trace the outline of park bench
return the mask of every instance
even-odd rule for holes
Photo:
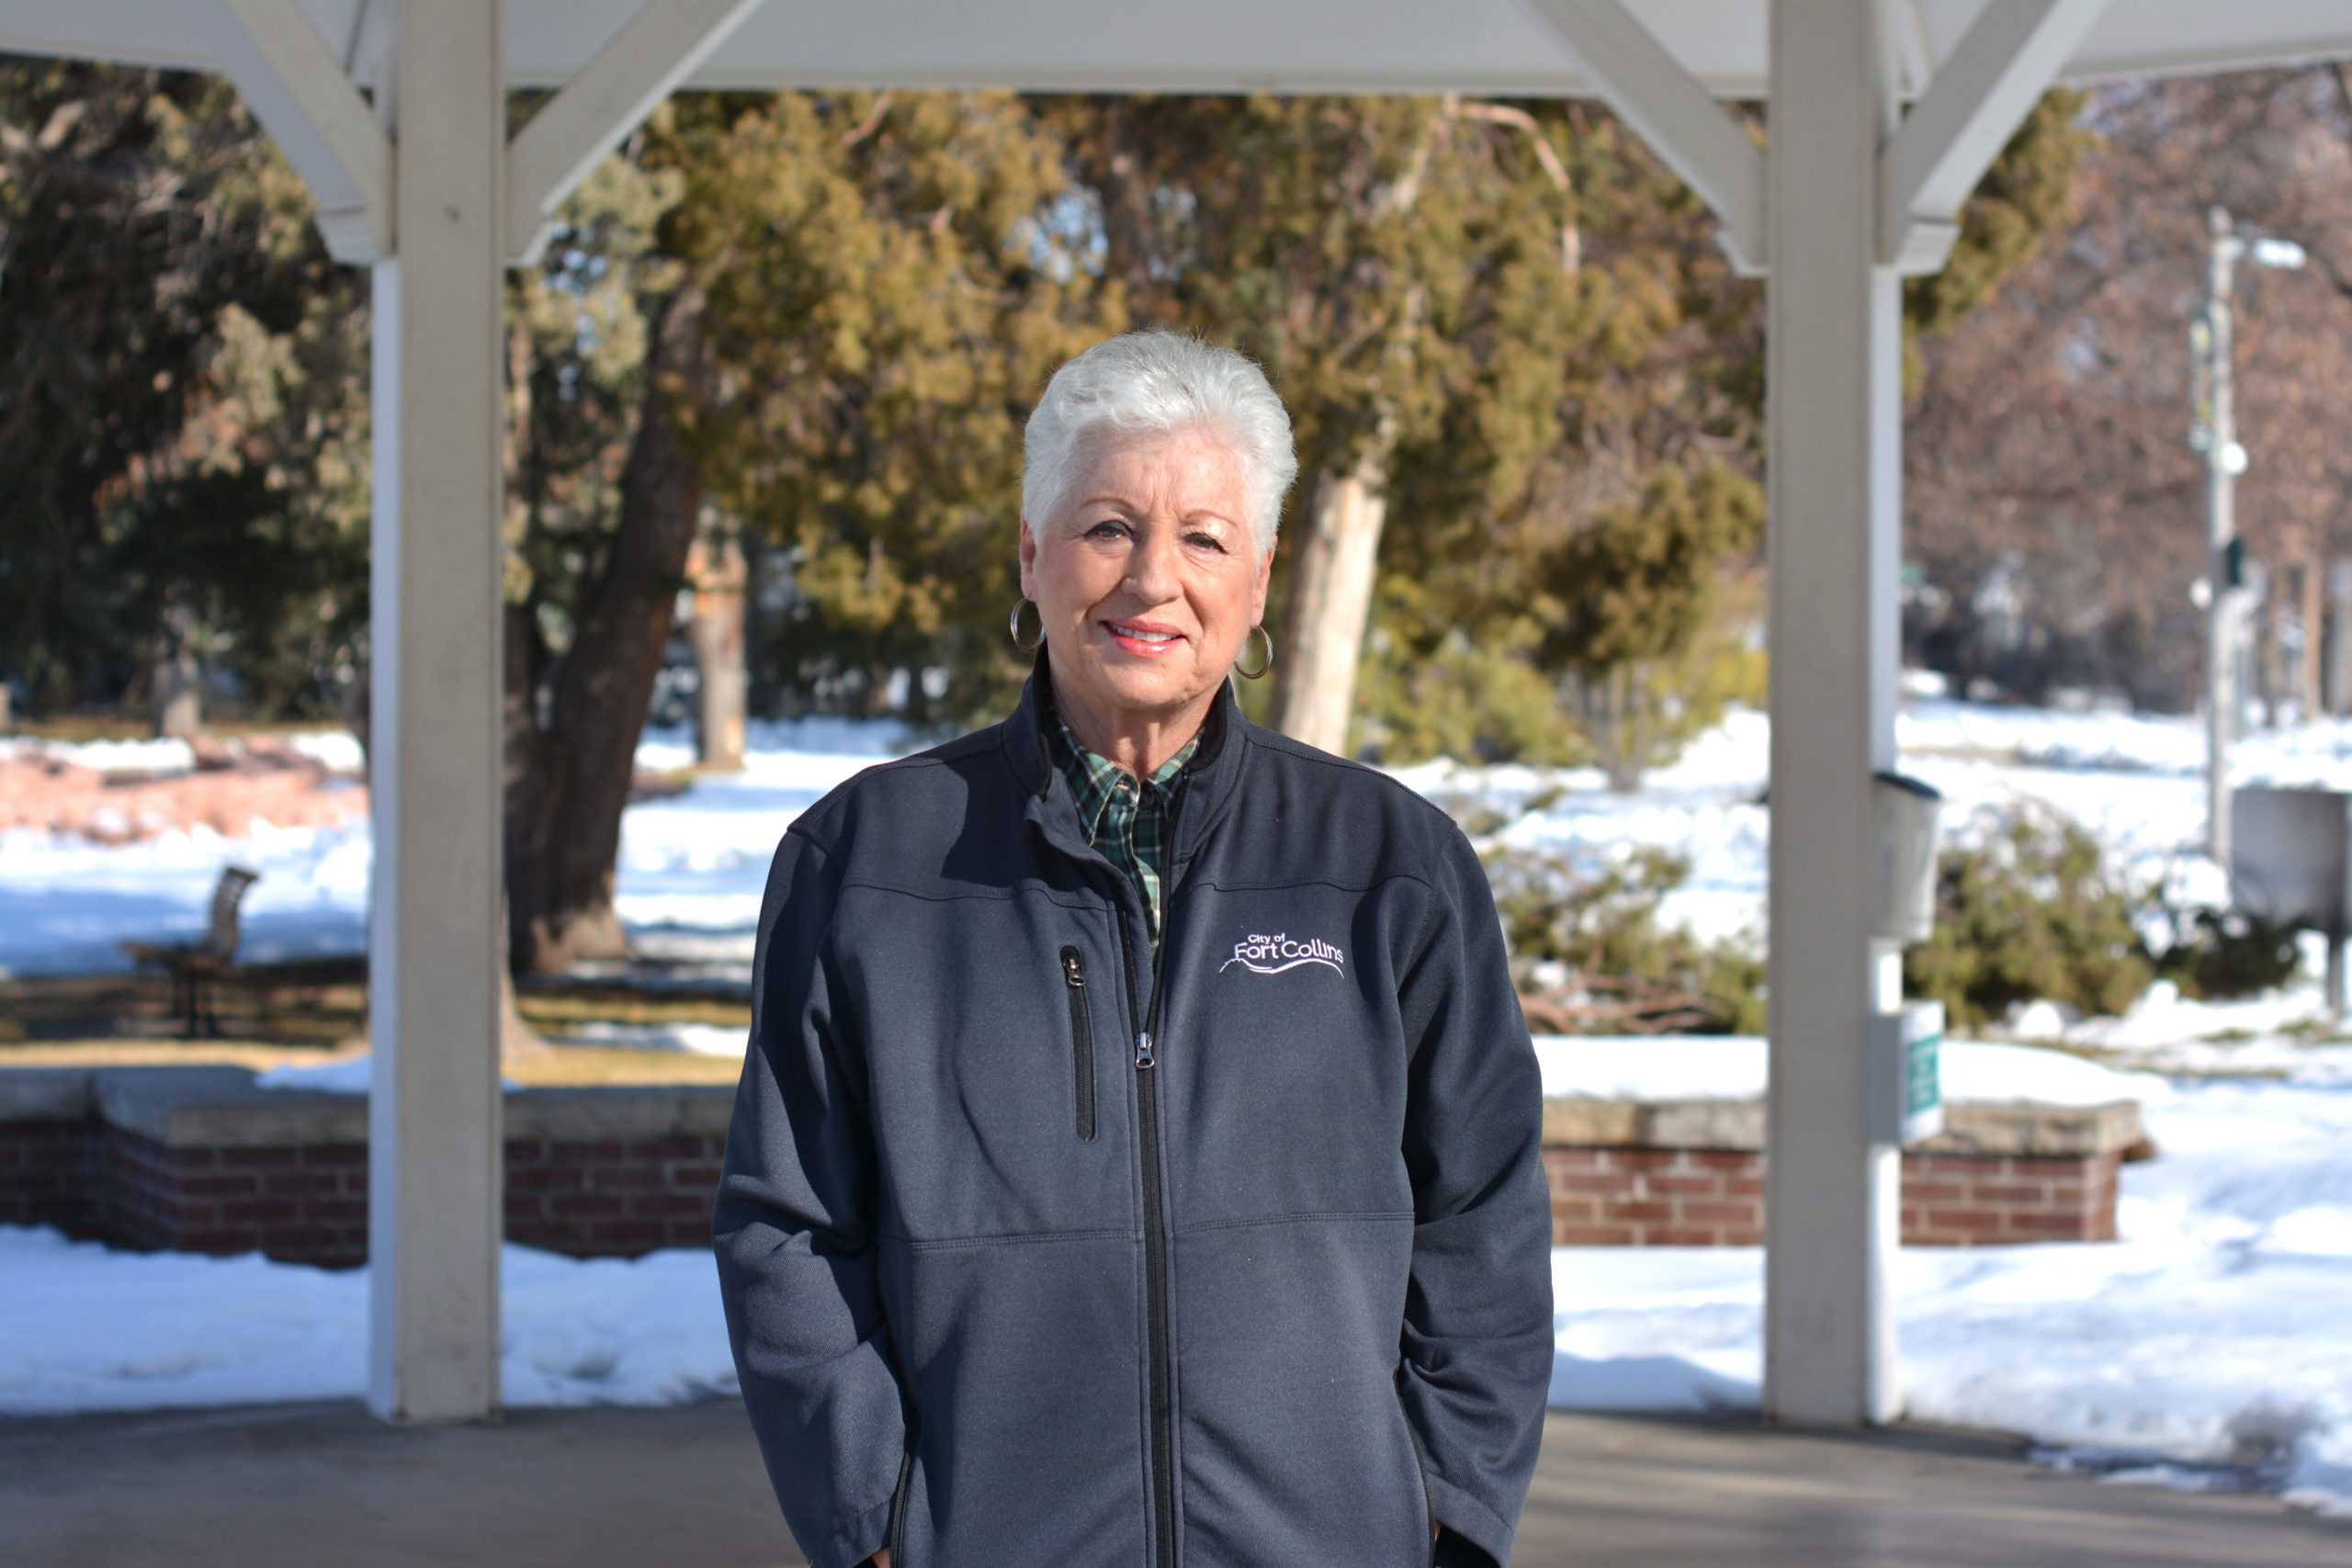
[[[119,945],[139,968],[160,964],[170,972],[173,983],[173,1010],[183,1021],[187,1037],[193,1038],[200,1032],[217,1036],[219,1030],[207,996],[207,983],[229,969],[240,942],[240,907],[246,892],[260,874],[242,866],[224,866],[211,897],[209,929],[200,940],[188,943],[162,943],[125,941]]]

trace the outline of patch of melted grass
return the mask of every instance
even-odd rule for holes
[[[130,1037],[53,1040],[0,1050],[0,1066],[101,1066],[231,1065],[259,1071],[284,1065],[322,1065],[364,1055],[364,1050],[347,1046],[322,1050],[232,1039],[178,1042]],[[529,1087],[575,1087],[611,1084],[733,1084],[741,1077],[741,1061],[739,1057],[626,1047],[552,1045],[545,1052],[524,1056],[504,1065],[505,1075]]]

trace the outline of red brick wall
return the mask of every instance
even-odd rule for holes
[[[97,1123],[85,1120],[30,1120],[0,1123],[0,1224],[52,1225],[75,1238],[95,1238],[104,1234],[101,1209],[96,1199]]]
[[[711,1246],[711,1215],[724,1149],[724,1134],[683,1134],[580,1143],[520,1139],[506,1142],[505,1224],[508,1240],[571,1256],[635,1256],[661,1247]]]
[[[0,1223],[56,1225],[70,1235],[139,1249],[169,1249],[227,1255],[257,1250],[277,1260],[345,1268],[366,1262],[369,1171],[364,1142],[249,1147],[168,1147],[139,1133],[94,1121],[0,1122]],[[519,1138],[505,1142],[507,1240],[572,1256],[638,1256],[659,1247],[710,1246],[710,1218],[724,1146],[723,1134],[672,1135],[583,1142]]]
[[[121,1246],[224,1254],[258,1250],[283,1260],[338,1265],[365,1259],[367,1177],[363,1145],[323,1145],[302,1147],[169,1147],[127,1128],[107,1125],[100,1134],[109,1239]]]
[[[2111,1241],[2117,1239],[2116,1211],[2120,1153],[2110,1151],[2101,1155],[2061,1157],[1974,1156],[1952,1154],[1905,1154],[1902,1190],[1902,1226],[1906,1245],[1987,1245],[2038,1240]]]
[[[1552,1193],[1554,1243],[1577,1246],[1748,1246],[1763,1241],[1765,1156],[1754,1151],[1547,1146],[1543,1152]],[[2119,1154],[2044,1157],[1906,1152],[1903,1156],[1901,1227],[1905,1245],[1996,1245],[2042,1240],[2114,1240]]]
[[[364,1142],[266,1147],[168,1147],[131,1130],[92,1119],[0,1123],[0,1224],[54,1224],[70,1235],[128,1246],[229,1254],[255,1250],[282,1260],[346,1268],[366,1261],[368,1170]],[[522,1137],[505,1143],[507,1239],[567,1255],[634,1257],[659,1247],[706,1247],[725,1136],[713,1133],[581,1141]],[[1548,1146],[1543,1151],[1552,1190],[1555,1244],[1584,1246],[1739,1246],[1762,1241],[1765,1162],[1760,1153],[1734,1150]],[[1905,1245],[1991,1245],[2041,1240],[2114,1240],[2119,1155],[2043,1157],[1914,1152],[1904,1155],[1901,1224]]]

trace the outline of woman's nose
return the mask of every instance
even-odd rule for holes
[[[1129,559],[1127,581],[1130,591],[1147,603],[1159,603],[1173,596],[1178,589],[1176,530],[1154,526],[1142,530]]]

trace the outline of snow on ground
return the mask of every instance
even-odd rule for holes
[[[334,829],[268,829],[234,840],[209,831],[174,833],[133,845],[107,846],[61,834],[0,831],[0,976],[127,971],[118,940],[192,940],[207,929],[212,887],[223,864],[243,863],[263,874],[243,904],[243,957],[255,962],[364,950],[371,850],[367,823]],[[782,829],[799,810],[861,768],[909,750],[896,723],[856,723],[831,718],[752,724],[747,771],[702,780],[683,795],[632,806],[625,815],[616,903],[622,919],[649,957],[709,962],[745,979],[767,868]],[[114,773],[187,769],[193,761],[184,741],[139,741],[46,748],[75,763]],[[357,769],[357,744],[346,731],[288,735],[287,744],[334,767]],[[692,765],[691,740],[677,734],[650,729],[638,750],[639,766],[656,773]]]
[[[1760,1099],[1768,1084],[1768,1042],[1758,1036],[1588,1036],[1540,1034],[1533,1037],[1545,1097],[1588,1097],[1642,1102],[1700,1099]],[[2087,1107],[2136,1097],[2154,1080],[2128,1076],[2072,1054],[2028,1046],[1952,1040],[1945,1042],[1939,1062],[1939,1081],[1946,1100],[1979,1101],[2026,1100],[2048,1104]]]
[[[2059,1448],[2063,1461],[2181,1485],[2249,1474],[2313,1505],[2352,1512],[2352,1044],[2304,1043],[2327,1030],[2311,983],[2267,998],[2192,1004],[2159,985],[2123,1020],[2070,1021],[2047,1009],[2018,1019],[2014,1032],[2177,1077],[2119,1073],[2072,1055],[2013,1045],[1955,1044],[1945,1066],[1954,1097],[2139,1098],[2161,1157],[2124,1168],[2120,1243],[1905,1252],[1900,1262],[1905,1378],[1914,1416],[2021,1430]],[[40,1284],[0,1293],[0,1412],[357,1395],[364,1382],[367,1276],[236,1258],[117,1253],[46,1231],[0,1228],[0,1276]],[[233,841],[200,832],[113,848],[26,832],[0,837],[0,975],[119,968],[118,938],[199,931],[214,875],[231,859],[265,873],[247,901],[248,953],[260,957],[362,947],[369,849],[363,823],[342,830],[273,829]],[[1974,834],[2029,800],[2083,820],[2132,871],[2212,892],[2214,870],[2194,849],[2202,826],[2201,733],[2195,720],[2012,709],[1917,696],[1902,713],[1903,766],[1943,790],[1954,831]],[[752,726],[748,770],[628,810],[619,865],[619,913],[646,953],[745,978],[769,858],[791,816],[858,769],[911,748],[894,726],[818,720]],[[1503,840],[1604,860],[1645,844],[1689,855],[1693,874],[1665,912],[1707,935],[1755,935],[1764,904],[1766,719],[1737,711],[1633,795],[1611,795],[1594,772],[1430,763],[1393,771],[1450,807],[1544,805],[1504,829]],[[1760,1256],[1752,1249],[1556,1249],[1555,1404],[1580,1407],[1750,1405],[1759,1380]],[[585,1263],[512,1246],[506,1249],[505,1399],[513,1404],[664,1401],[731,1390],[734,1379],[707,1253],[694,1248]],[[1552,1092],[1758,1092],[1764,1051],[1756,1040],[1599,1042],[1546,1038],[1540,1050]],[[2253,736],[2233,754],[2239,779],[2352,785],[2352,724]],[[742,1049],[740,1028],[605,1029],[594,1038],[729,1055]],[[116,772],[186,765],[163,745],[74,748],[74,761]],[[658,771],[691,762],[684,736],[649,732],[639,762]],[[331,766],[356,760],[345,735],[298,741]]]
[[[256,1073],[252,1082],[255,1088],[320,1093],[368,1094],[372,1084],[372,1052],[364,1052],[325,1062],[285,1064]],[[513,1092],[525,1087],[515,1079],[501,1076],[502,1090]]]
[[[749,1041],[745,1026],[676,1022],[650,1024],[593,1022],[568,1027],[555,1043],[612,1046],[741,1057]]]
[[[336,828],[266,828],[233,840],[204,829],[119,846],[100,846],[78,838],[25,830],[0,832],[0,976],[127,970],[130,965],[115,945],[120,939],[192,940],[206,931],[212,889],[224,864],[241,863],[263,873],[242,905],[243,958],[262,961],[364,950],[370,857],[368,825],[361,821]]]
[[[246,900],[249,953],[264,959],[363,947],[370,843],[365,823],[334,829],[276,829],[234,840],[196,832],[115,849],[53,834],[0,834],[0,975],[123,969],[118,938],[196,935],[204,928],[213,876],[232,859],[264,873]],[[2200,724],[2193,718],[2028,709],[1913,696],[1898,718],[1904,766],[1945,794],[1944,822],[1960,838],[1980,834],[2029,801],[2051,806],[2085,823],[2137,878],[2165,876],[2191,897],[2219,898],[2219,874],[2197,850],[2204,813]],[[1595,867],[1645,845],[1673,850],[1690,861],[1690,881],[1667,897],[1662,915],[1707,937],[1760,940],[1769,819],[1763,804],[1770,724],[1762,713],[1736,709],[1632,795],[1612,795],[1597,771],[1428,762],[1389,770],[1408,785],[1456,807],[1481,805],[1517,817],[1498,836],[1505,845],[1570,854]],[[817,718],[752,725],[744,773],[701,779],[682,795],[633,806],[625,816],[618,869],[618,914],[647,957],[702,966],[711,977],[745,979],[768,863],[783,829],[796,813],[861,768],[914,748],[897,723]],[[2352,721],[2253,734],[2232,753],[2239,779],[2352,784]],[[187,765],[183,742],[102,742],[51,750],[103,771],[138,771]],[[638,750],[639,766],[656,772],[689,767],[694,751],[684,733],[650,729]],[[322,731],[285,739],[334,767],[356,767],[356,749],[348,733]],[[2176,1011],[2162,1022],[2167,1033],[2196,1021]]]
[[[0,1226],[0,1272],[13,1283],[0,1297],[0,1414],[16,1415],[345,1398],[365,1394],[369,1290],[368,1269],[333,1270],[269,1261],[256,1252],[225,1258],[167,1252],[135,1254],[68,1239],[52,1228]],[[709,1252],[673,1248],[636,1259],[577,1259],[509,1244],[502,1250],[502,1387],[508,1405],[662,1404],[735,1391],[736,1382]]]

